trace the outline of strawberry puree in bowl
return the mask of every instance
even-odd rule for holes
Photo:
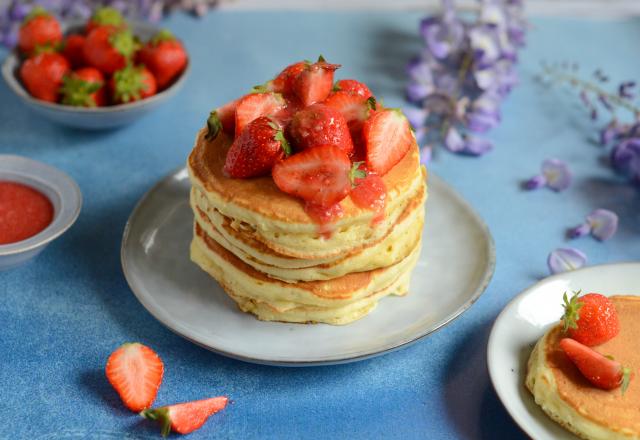
[[[69,176],[54,168],[37,161],[14,155],[0,155],[0,270],[13,268],[31,259],[43,250],[47,244],[65,232],[76,220],[80,211],[82,199],[78,186]]]

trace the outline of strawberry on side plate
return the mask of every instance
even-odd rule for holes
[[[328,106],[318,103],[307,107],[297,112],[294,116],[289,127],[289,133],[294,144],[297,150],[305,150],[314,147],[325,145],[333,145],[341,149],[345,154],[349,155],[353,150],[353,145],[347,122],[340,111]]]
[[[564,325],[564,330],[568,336],[585,345],[590,346],[600,345],[616,336],[619,332],[620,326],[616,309],[612,301],[603,295],[595,293],[590,293],[579,297],[580,292],[575,292],[571,298],[568,298],[566,292],[563,296],[563,305],[565,312],[562,318]]]
[[[100,70],[106,74],[112,74],[116,71],[125,67],[136,51],[138,45],[134,38],[132,33],[127,29],[123,29],[112,26],[102,26],[94,29],[87,35],[83,50],[84,58],[87,64]]]
[[[399,162],[406,154],[415,140],[408,121],[399,109],[382,109],[374,112],[363,124],[362,133],[366,150],[366,163],[369,170],[376,173],[381,176],[385,174]]]
[[[254,93],[246,95],[238,101],[235,111],[235,137],[239,136],[245,126],[252,121],[262,116],[275,116],[286,107],[286,103],[280,94],[266,92],[268,93]]]
[[[73,68],[77,68],[85,66],[84,54],[84,50],[85,36],[78,34],[73,34],[66,37],[63,42],[62,54],[70,63]]]
[[[619,362],[602,355],[591,348],[571,338],[563,338],[560,342],[560,347],[579,370],[585,378],[595,386],[605,390],[611,390],[622,386],[622,393],[626,391],[632,376],[630,369],[622,366]]]
[[[354,79],[344,79],[337,81],[334,87],[334,91],[341,91],[353,93],[365,99],[365,100],[373,96],[373,95],[369,88],[365,84]]]
[[[127,23],[122,14],[117,9],[110,7],[101,7],[96,9],[86,24],[85,31],[88,34],[97,27],[106,26],[111,26],[119,28],[126,27]]]
[[[152,349],[139,343],[126,343],[113,352],[107,360],[105,371],[107,379],[117,392],[126,407],[135,412],[139,412],[145,409],[150,408],[154,401],[163,378],[164,368],[163,362]]]
[[[350,172],[352,167],[350,159],[344,151],[335,145],[326,145],[307,149],[275,164],[272,171],[274,181],[280,190],[286,193],[300,198],[312,204],[327,207],[338,203],[348,195],[352,185],[350,177]]]
[[[265,115],[247,124],[231,146],[227,154],[223,171],[228,176],[234,178],[244,178],[255,177],[269,174],[276,163],[291,154],[291,150],[279,124]]]
[[[22,81],[29,93],[36,98],[42,100],[49,102],[57,102],[59,94],[59,90],[65,76],[70,70],[69,62],[59,53],[51,52],[43,52],[24,61],[20,68],[19,74]]]
[[[45,46],[53,48],[61,41],[63,36],[60,24],[56,18],[41,7],[37,6],[27,15],[20,27],[18,37],[18,46],[21,52],[28,55],[33,53],[38,46]]]
[[[305,107],[324,100],[332,92],[334,73],[341,65],[327,63],[322,56],[318,61],[319,62],[306,64],[301,72],[296,76],[293,86],[295,94]]]
[[[151,96],[157,93],[157,85],[154,77],[148,69],[142,65],[138,66],[129,65],[124,68],[117,71],[113,74],[109,83],[109,87],[111,92],[112,101],[117,104],[127,103],[137,101]]]
[[[187,65],[188,59],[187,54],[181,42],[168,30],[161,30],[148,42],[144,45],[139,54],[139,59],[155,76],[159,89],[161,90],[167,87],[177,78]]]
[[[88,107],[105,106],[107,103],[105,88],[105,80],[103,74],[97,69],[90,67],[86,67],[75,70],[64,78],[62,87],[60,88],[61,100],[62,104],[73,106]]]
[[[171,431],[181,434],[187,434],[199,429],[206,422],[209,417],[225,408],[228,402],[228,398],[223,396],[166,406],[158,408],[143,411],[139,414],[145,418],[150,420],[157,421],[161,424],[161,432],[163,437],[168,436]]]

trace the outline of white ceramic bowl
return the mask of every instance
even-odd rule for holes
[[[75,107],[41,101],[31,96],[27,91],[19,79],[18,73],[21,62],[20,56],[14,51],[8,55],[2,65],[2,75],[9,88],[19,97],[24,104],[46,118],[61,124],[82,129],[108,129],[128,124],[147,114],[164,103],[179,91],[187,78],[190,68],[190,62],[177,80],[168,88],[153,96],[136,102],[111,106],[91,108]],[[130,22],[131,30],[144,41],[149,39],[161,29],[145,23]],[[74,25],[66,28],[72,33],[79,26]]]
[[[78,185],[66,174],[48,165],[24,157],[12,155],[0,155],[0,181],[10,181],[25,184],[41,192],[49,198],[54,208],[54,214],[52,222],[43,230],[34,236],[21,241],[0,246],[0,270],[5,270],[18,266],[33,258],[45,248],[47,244],[61,235],[74,223],[78,216],[81,208],[82,198]]]

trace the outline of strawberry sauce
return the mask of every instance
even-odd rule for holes
[[[371,223],[375,225],[384,219],[387,193],[385,185],[381,177],[375,174],[368,174],[367,177],[356,182],[356,187],[352,189],[350,196],[353,202],[358,206],[365,209],[370,209],[375,213]]]
[[[0,245],[13,243],[24,240],[35,235],[44,229],[53,221],[53,206],[50,200],[42,193],[26,185],[8,181],[0,181]]]
[[[328,207],[317,205],[310,203],[305,203],[305,210],[310,217],[318,224],[318,231],[321,236],[326,239],[330,239],[333,231],[331,224],[340,219],[344,214],[341,205],[338,203]]]

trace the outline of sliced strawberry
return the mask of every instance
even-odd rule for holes
[[[334,90],[339,91],[344,91],[353,93],[360,96],[365,99],[372,97],[373,95],[369,88],[363,83],[353,79],[343,79],[338,81],[334,87]]]
[[[384,219],[384,211],[386,204],[386,187],[381,177],[374,173],[363,171],[358,169],[361,163],[357,162],[353,164],[356,171],[352,170],[352,174],[353,188],[350,193],[351,199],[357,206],[374,211],[374,222]]]
[[[349,174],[351,167],[351,163],[346,153],[334,145],[315,147],[296,154],[278,163],[273,167],[272,174],[274,180],[279,189],[284,192],[303,199],[313,204],[328,207],[344,199],[348,194],[351,188],[351,183]]]
[[[599,345],[613,338],[619,333],[620,327],[617,312],[613,303],[610,299],[600,294],[594,293],[590,293],[579,297],[580,292],[574,292],[574,295],[569,299],[565,293],[563,297],[565,312],[563,317],[564,329],[568,336],[585,345],[590,346]]]
[[[623,394],[628,386],[631,376],[631,370],[623,366],[618,362],[603,355],[573,339],[567,338],[563,338],[560,342],[560,346],[565,353],[576,366],[587,380],[597,387],[602,389],[609,390],[622,386]]]
[[[245,178],[268,175],[275,164],[291,153],[289,145],[283,134],[281,127],[270,118],[264,116],[249,122],[235,140],[227,153],[224,169],[224,173],[230,177],[237,178]]]
[[[345,119],[339,111],[319,103],[307,107],[295,114],[289,127],[289,133],[297,149],[301,150],[324,145],[333,145],[338,147],[349,156],[353,150],[353,145],[347,123]]]
[[[368,169],[382,176],[397,164],[405,155],[411,146],[415,141],[408,121],[399,109],[384,109],[374,112],[365,122],[362,130],[366,151],[366,161]]]
[[[322,103],[341,112],[347,122],[352,139],[354,143],[361,143],[362,127],[365,120],[370,116],[370,112],[376,108],[375,98],[365,98],[355,93],[347,91],[338,91],[330,94],[328,98]]]
[[[285,108],[285,102],[281,95],[273,93],[253,93],[243,97],[238,101],[235,113],[235,137],[239,136],[245,126],[250,122],[262,116],[273,116]]]
[[[207,121],[208,132],[207,133],[206,138],[211,140],[216,138],[220,131],[223,131],[230,134],[233,134],[235,129],[235,114],[239,99],[227,103],[211,112]]]
[[[206,422],[209,417],[225,408],[228,402],[228,398],[222,396],[207,399],[165,406],[158,408],[145,410],[140,413],[141,416],[150,420],[158,421],[161,425],[161,432],[163,437],[167,436],[173,431],[182,434],[187,434],[199,429]]]
[[[327,98],[333,87],[333,82],[334,72],[341,66],[336,64],[329,64],[321,57],[317,63],[306,65],[303,71],[296,77],[293,88],[296,95],[305,107],[318,102],[322,101]]]
[[[297,77],[310,63],[305,61],[301,61],[288,66],[271,81],[268,87],[271,91],[287,95],[293,93],[294,89],[294,84]]]
[[[118,393],[125,406],[131,410],[137,412],[150,407],[155,399],[163,377],[164,368],[163,363],[156,353],[150,348],[139,343],[126,343],[111,354],[107,362],[105,371],[107,379]]]

